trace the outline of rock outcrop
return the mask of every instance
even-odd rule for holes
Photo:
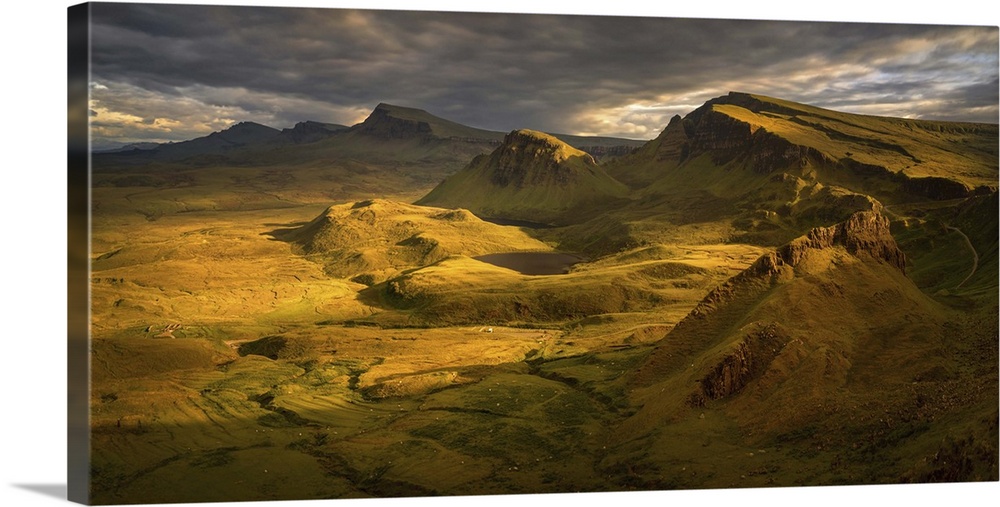
[[[847,221],[828,227],[814,228],[807,234],[758,259],[746,272],[754,276],[775,274],[782,266],[796,267],[808,250],[830,248],[838,245],[843,247],[854,256],[874,259],[888,264],[905,273],[905,255],[899,248],[889,230],[889,219],[877,212],[856,212]]]
[[[519,130],[509,133],[500,148],[491,153],[485,163],[493,169],[490,173],[490,182],[499,187],[510,187],[521,188],[537,185],[548,185],[567,186],[575,182],[580,175],[580,169],[572,162],[577,161],[586,169],[596,169],[596,162],[593,157],[564,143],[549,135],[529,130]]]
[[[781,326],[775,323],[754,323],[742,339],[712,368],[710,372],[698,381],[696,390],[689,396],[688,403],[692,406],[704,406],[707,401],[721,399],[738,393],[753,380],[760,377],[790,339],[787,331]]]
[[[319,141],[328,138],[336,133],[347,129],[348,127],[341,125],[313,121],[298,122],[293,128],[282,129],[281,134],[282,138],[292,143],[299,144],[309,143]]]
[[[479,215],[492,218],[548,223],[572,220],[571,214],[625,195],[627,188],[607,174],[596,162],[592,156],[567,144],[551,135],[531,130],[517,130],[508,134],[501,145],[490,153],[475,158],[462,170],[447,179],[420,200],[417,204],[454,208],[466,208]]]
[[[836,265],[838,256],[852,256],[863,263],[874,263],[881,266],[881,270],[892,270],[904,275],[905,258],[889,231],[889,221],[878,212],[856,212],[847,221],[828,227],[820,227],[759,258],[746,269],[711,291],[674,328],[663,340],[673,345],[662,350],[655,350],[646,366],[637,371],[635,378],[638,384],[653,382],[668,370],[679,367],[683,351],[691,353],[728,334],[734,323],[746,318],[767,294],[777,286],[791,282],[801,277],[809,278],[813,270],[824,270]],[[736,351],[728,372],[722,371],[708,375],[705,381],[715,387],[706,388],[705,399],[710,399],[720,393],[729,393],[742,381],[711,379],[727,377],[734,378],[732,371],[755,367],[748,366],[747,350],[756,350],[758,338],[750,338],[743,353]],[[754,361],[762,361],[763,353],[756,353]],[[828,291],[837,292],[837,288],[831,286]]]
[[[365,135],[385,139],[404,139],[426,137],[432,136],[433,131],[429,122],[425,120],[406,118],[398,114],[393,114],[394,109],[400,109],[393,106],[380,103],[365,120],[365,121],[353,128],[358,132]]]
[[[841,247],[855,257],[884,263],[905,274],[905,255],[899,247],[890,232],[888,218],[877,212],[863,211],[854,213],[844,222],[828,227],[814,228],[808,233],[760,257],[745,270],[708,294],[702,301],[685,319],[701,318],[729,300],[739,295],[750,286],[765,287],[782,274],[795,269],[810,251]],[[685,324],[683,320],[678,326]]]

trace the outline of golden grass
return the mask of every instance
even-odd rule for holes
[[[691,332],[674,328],[709,291],[745,268],[780,238],[799,234],[809,221],[824,222],[824,206],[845,207],[857,194],[809,179],[808,171],[782,179],[720,168],[705,156],[669,170],[650,190],[630,197],[632,205],[590,210],[592,220],[561,228],[532,230],[483,222],[469,212],[408,205],[437,182],[414,186],[397,173],[378,191],[380,171],[339,161],[330,173],[320,166],[287,173],[281,167],[186,169],[190,182],[118,187],[105,180],[94,189],[92,280],[92,416],[94,501],[114,503],[589,491],[947,480],[996,480],[996,196],[965,202],[893,204],[886,211],[909,261],[907,275],[835,249],[812,252],[774,285],[759,286]],[[804,124],[820,124],[857,137],[883,129],[921,129],[917,141],[933,138],[924,123],[862,121],[814,109],[759,114],[722,108],[723,112],[836,154],[844,146]],[[768,322],[777,322],[790,339],[741,390],[698,406],[690,404],[696,385],[741,351],[753,348],[747,337]],[[594,255],[564,275],[530,276],[471,259],[481,253],[559,249]],[[753,187],[769,192],[754,211],[787,202],[802,214],[796,223],[754,218],[773,235],[755,245],[740,241],[743,190]],[[970,243],[980,258],[976,276],[958,288],[970,269]],[[886,162],[896,154],[854,148],[853,153]],[[687,180],[699,193],[673,186]],[[635,380],[637,370],[659,372]]]

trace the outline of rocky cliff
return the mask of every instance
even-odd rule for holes
[[[716,400],[737,394],[752,381],[760,377],[790,340],[788,331],[776,323],[754,323],[745,333],[744,337],[723,356],[708,373],[698,380],[695,391],[688,397],[688,404],[697,407],[703,406],[710,400]]]
[[[386,139],[400,139],[431,136],[433,132],[429,121],[402,117],[393,113],[393,107],[385,104],[380,103],[367,118],[364,122],[354,127],[356,131],[365,135]]]
[[[771,275],[776,273],[786,266],[794,268],[798,265],[809,250],[832,248],[839,245],[856,257],[871,259],[883,262],[897,269],[901,272],[905,272],[905,255],[899,248],[889,230],[889,219],[877,212],[856,212],[847,221],[828,227],[814,228],[806,235],[793,241],[758,259],[746,272],[752,276]]]
[[[749,121],[723,106],[742,107],[757,103],[749,95],[734,93],[727,96],[711,100],[685,117],[674,116],[654,142],[655,148],[651,155],[655,160],[673,162],[679,164],[707,153],[716,165],[723,165],[735,162],[753,171],[764,174],[791,167],[797,167],[806,163],[808,157],[823,158],[818,151],[807,146],[798,145],[770,131],[760,122]]]
[[[889,229],[889,219],[876,211],[854,213],[844,222],[828,227],[814,228],[805,235],[794,240],[759,258],[748,268],[708,294],[703,300],[677,327],[681,326],[689,319],[699,319],[715,311],[729,300],[743,295],[753,287],[765,287],[784,276],[790,276],[810,252],[841,247],[851,255],[858,258],[887,264],[901,273],[905,273],[905,255],[898,246]]]
[[[565,143],[550,135],[531,130],[517,130],[508,134],[501,145],[492,152],[475,158],[462,170],[444,181],[417,203],[425,205],[465,208],[485,217],[544,222],[559,222],[572,218],[566,214],[572,211],[581,211],[583,207],[600,205],[608,200],[622,197],[627,189],[605,173],[592,156]]]
[[[710,100],[684,117],[674,117],[657,138],[641,149],[623,165],[622,173],[637,172],[624,178],[634,186],[651,183],[674,168],[706,157],[715,166],[764,174],[785,171],[823,183],[842,186],[854,192],[870,194],[880,200],[895,200],[911,198],[954,199],[996,188],[996,125],[937,122],[848,114],[747,93],[732,93]],[[964,147],[959,155],[953,148],[957,145]]]
[[[527,186],[542,185],[566,186],[575,182],[581,174],[581,167],[587,170],[596,170],[596,162],[593,157],[564,143],[553,137],[539,132],[528,130],[519,130],[509,133],[500,148],[492,152],[484,163],[490,167],[490,182],[499,187],[508,187],[523,188]]]
[[[283,139],[293,143],[300,144],[319,141],[328,138],[336,133],[347,129],[348,127],[342,125],[312,121],[298,122],[294,127],[283,129],[280,134]]]

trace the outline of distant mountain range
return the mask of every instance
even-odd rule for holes
[[[484,152],[500,144],[506,133],[470,127],[435,116],[423,110],[381,103],[376,107],[365,121],[351,127],[314,121],[299,122],[293,128],[280,130],[253,122],[240,122],[222,131],[186,141],[173,143],[138,143],[115,149],[94,152],[99,164],[140,163],[151,161],[181,161],[203,156],[222,157],[235,161],[243,161],[269,151],[279,150],[290,145],[324,144],[310,148],[327,148],[333,151],[344,149],[353,155],[363,151],[344,147],[346,143],[356,144],[361,141],[361,148],[374,148],[370,143],[381,141],[395,143],[413,141],[436,145],[462,143],[464,148],[479,147],[477,151]],[[606,137],[595,137],[552,134],[556,137],[598,158],[607,158],[627,154],[644,145],[646,141]]]

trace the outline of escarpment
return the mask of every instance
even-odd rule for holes
[[[394,106],[379,104],[364,122],[357,127],[358,132],[367,135],[387,139],[402,139],[418,137],[428,137],[432,135],[433,131],[429,122],[415,119],[404,118],[393,114]]]
[[[674,116],[659,136],[629,159],[630,165],[651,166],[643,170],[650,174],[629,174],[622,177],[636,184],[651,182],[671,169],[706,160],[716,167],[764,175],[785,171],[891,201],[929,198],[935,200],[957,199],[996,188],[995,169],[989,165],[995,158],[996,125],[982,124],[954,124],[903,119],[891,119],[844,113],[746,93],[733,92],[711,100],[684,117]],[[959,142],[965,149],[961,156],[955,157],[954,146]]]
[[[807,234],[779,248],[774,252],[763,256],[746,271],[756,276],[774,274],[783,266],[796,267],[809,249],[821,249],[841,246],[854,256],[873,259],[889,264],[901,272],[905,272],[905,254],[901,251],[890,233],[888,218],[876,212],[856,212],[847,221],[828,227],[814,228]]]

